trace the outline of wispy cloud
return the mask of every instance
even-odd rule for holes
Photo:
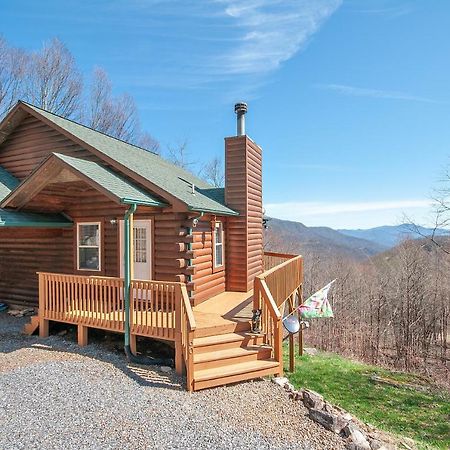
[[[240,0],[216,0],[223,8],[223,15],[229,19],[235,26],[240,36],[239,42],[228,50],[224,55],[216,58],[212,63],[228,74],[258,74],[270,72],[278,68],[281,64],[294,56],[320,28],[324,21],[330,17],[341,4],[343,0],[248,0],[244,2]]]
[[[351,11],[353,12],[371,15],[375,15],[387,18],[388,19],[393,19],[407,15],[411,13],[415,10],[410,4],[401,5],[392,7],[378,8],[356,9]]]
[[[363,88],[349,85],[337,84],[317,84],[316,87],[322,89],[334,91],[341,94],[346,95],[362,97],[368,97],[382,99],[400,100],[430,103],[441,103],[439,101],[425,97],[418,96],[403,92],[397,91],[383,90],[368,88]]]

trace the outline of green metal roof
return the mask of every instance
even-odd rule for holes
[[[190,210],[209,212],[220,215],[237,215],[239,214],[226,206],[221,195],[217,195],[217,190],[207,183],[189,172],[167,161],[158,155],[143,149],[96,131],[92,129],[29,104],[22,102],[37,113],[88,145],[148,180],[186,204]],[[196,191],[192,193],[193,183]]]
[[[63,215],[59,214],[49,214],[35,213],[2,209],[0,207],[0,227],[19,227],[52,228],[59,228],[72,227],[73,223]]]
[[[167,205],[149,194],[138,187],[130,181],[105,167],[93,161],[86,160],[72,157],[56,153],[53,153],[53,156],[62,161],[85,176],[120,200],[121,203],[136,203],[141,205],[154,206],[167,206]]]
[[[0,201],[4,199],[7,195],[19,185],[19,180],[17,179],[4,169],[0,166]]]
[[[72,222],[64,216],[59,214],[49,214],[33,213],[18,211],[8,210],[0,208],[0,227],[68,227],[72,226]],[[19,185],[19,180],[17,179],[0,166],[0,202],[13,190]]]

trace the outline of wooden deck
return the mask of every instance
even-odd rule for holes
[[[248,330],[251,322],[253,303],[253,291],[246,293],[227,291],[215,296],[193,308],[196,325],[195,337],[206,336],[226,330],[230,332]]]
[[[136,352],[136,335],[175,341],[175,367],[180,374],[185,367],[188,390],[192,391],[272,374],[281,374],[283,370],[282,351],[282,326],[280,310],[286,300],[296,295],[301,287],[303,275],[301,256],[269,254],[265,272],[255,278],[253,290],[248,292],[223,292],[192,308],[186,287],[183,283],[143,280],[132,280],[130,286],[130,312],[131,350]],[[40,337],[48,336],[50,320],[78,325],[78,341],[80,345],[87,345],[89,327],[124,333],[124,280],[120,278],[100,277],[44,273],[39,273],[39,313],[25,329],[28,334],[39,328]],[[255,307],[262,310],[262,333],[257,335],[251,333],[252,311]]]

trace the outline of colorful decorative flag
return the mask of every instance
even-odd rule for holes
[[[327,318],[334,317],[334,315],[327,297],[328,292],[332,285],[336,280],[334,280],[308,298],[303,304],[299,306],[298,310],[299,309],[302,319],[321,318]]]

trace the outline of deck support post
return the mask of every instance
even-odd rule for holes
[[[47,320],[40,316],[39,319],[39,337],[41,338],[45,338],[49,336],[49,320]]]
[[[44,338],[49,337],[49,321],[44,318],[45,314],[46,296],[46,290],[44,278],[43,274],[38,272],[39,282],[39,307],[38,311],[39,323],[39,337]]]
[[[131,334],[130,337],[130,349],[131,353],[135,356],[137,356],[137,337],[135,334]]]
[[[178,375],[182,375],[183,371],[183,352],[181,340],[181,335],[176,337],[175,344],[175,370]]]
[[[86,346],[88,343],[88,327],[87,327],[83,325],[79,324],[77,333],[78,345],[82,347]]]

